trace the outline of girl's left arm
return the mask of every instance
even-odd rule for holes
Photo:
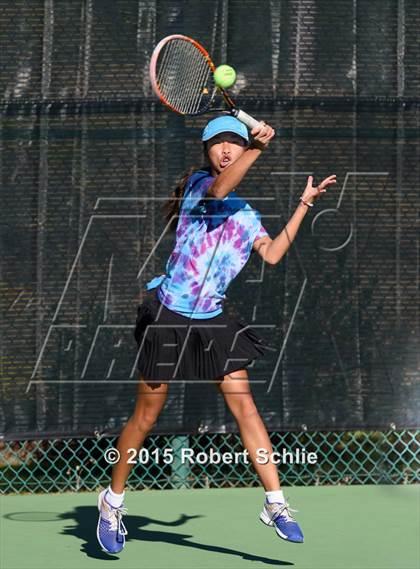
[[[272,265],[277,264],[287,252],[296,235],[300,225],[310,206],[305,205],[301,200],[299,204],[286,226],[278,236],[268,244],[268,248],[265,252],[265,257],[267,262]],[[323,193],[326,192],[326,188],[330,185],[336,183],[336,174],[324,179],[315,189],[312,185],[313,177],[309,175],[307,185],[301,197],[307,202],[311,203]]]

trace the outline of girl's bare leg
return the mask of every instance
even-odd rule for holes
[[[127,461],[132,455],[132,451],[129,455],[128,449],[133,448],[138,452],[142,446],[146,437],[153,428],[161,411],[165,404],[168,391],[168,383],[155,383],[149,382],[140,376],[136,406],[133,414],[126,424],[121,433],[117,443],[117,448],[120,453],[120,460],[113,466],[111,488],[114,493],[122,493],[133,464],[127,463]]]
[[[244,447],[248,450],[250,459],[266,491],[271,491],[280,490],[280,485],[278,473],[276,465],[269,459],[264,465],[256,461],[257,456],[256,452],[258,448],[266,449],[268,457],[273,451],[272,446],[267,431],[255,405],[249,385],[248,374],[246,370],[242,369],[231,373],[223,377],[222,381],[218,382],[218,389],[223,395],[226,403],[233,415],[238,425],[241,437]]]

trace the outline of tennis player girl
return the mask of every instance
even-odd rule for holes
[[[276,465],[271,461],[257,463],[257,449],[265,448],[270,455],[273,451],[267,431],[253,400],[246,368],[253,360],[265,354],[264,341],[240,319],[229,316],[223,312],[224,292],[255,250],[270,266],[278,263],[287,252],[309,208],[328,186],[336,182],[335,175],[330,176],[314,187],[310,176],[294,213],[284,230],[272,240],[261,223],[261,215],[234,192],[250,168],[267,148],[275,133],[271,127],[263,122],[253,129],[251,143],[246,126],[233,117],[224,115],[210,121],[203,132],[202,139],[209,167],[191,173],[181,181],[167,207],[167,219],[175,215],[176,231],[176,245],[166,265],[166,273],[148,283],[146,289],[155,289],[154,299],[143,302],[138,308],[135,336],[139,349],[138,367],[140,374],[137,403],[133,414],[122,431],[117,444],[121,459],[113,467],[111,485],[98,496],[99,518],[97,528],[97,537],[103,551],[116,554],[124,548],[126,530],[121,518],[127,511],[123,506],[125,485],[132,466],[127,460],[132,454],[127,449],[140,449],[164,407],[171,380],[214,381],[237,422],[243,444],[265,490],[265,498],[260,520],[272,527],[281,538],[295,543],[303,542],[303,535],[282,492]],[[174,363],[170,373],[168,364],[162,365],[162,346],[173,346],[169,360]],[[204,322],[210,318],[209,326],[194,326],[194,321]]]

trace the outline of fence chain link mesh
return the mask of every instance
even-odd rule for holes
[[[404,484],[420,482],[420,431],[392,430],[387,431],[299,432],[272,432],[270,437],[274,452],[278,453],[280,479],[283,485],[361,484]],[[139,454],[129,453],[134,463],[127,484],[127,489],[160,489],[261,486],[250,460],[246,461],[240,437],[237,433],[218,434],[150,435]],[[106,462],[105,452],[115,447],[117,437],[98,437],[94,438],[8,441],[0,443],[0,488],[2,493],[32,492],[52,492],[92,490],[109,483],[112,466]],[[312,465],[307,459],[309,453],[315,453]]]

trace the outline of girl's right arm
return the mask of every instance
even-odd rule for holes
[[[251,166],[268,146],[270,140],[274,137],[275,133],[274,128],[262,122],[250,132],[253,137],[253,141],[249,148],[232,164],[218,175],[215,181],[208,190],[208,193],[218,199],[223,199],[234,189],[238,186]]]

